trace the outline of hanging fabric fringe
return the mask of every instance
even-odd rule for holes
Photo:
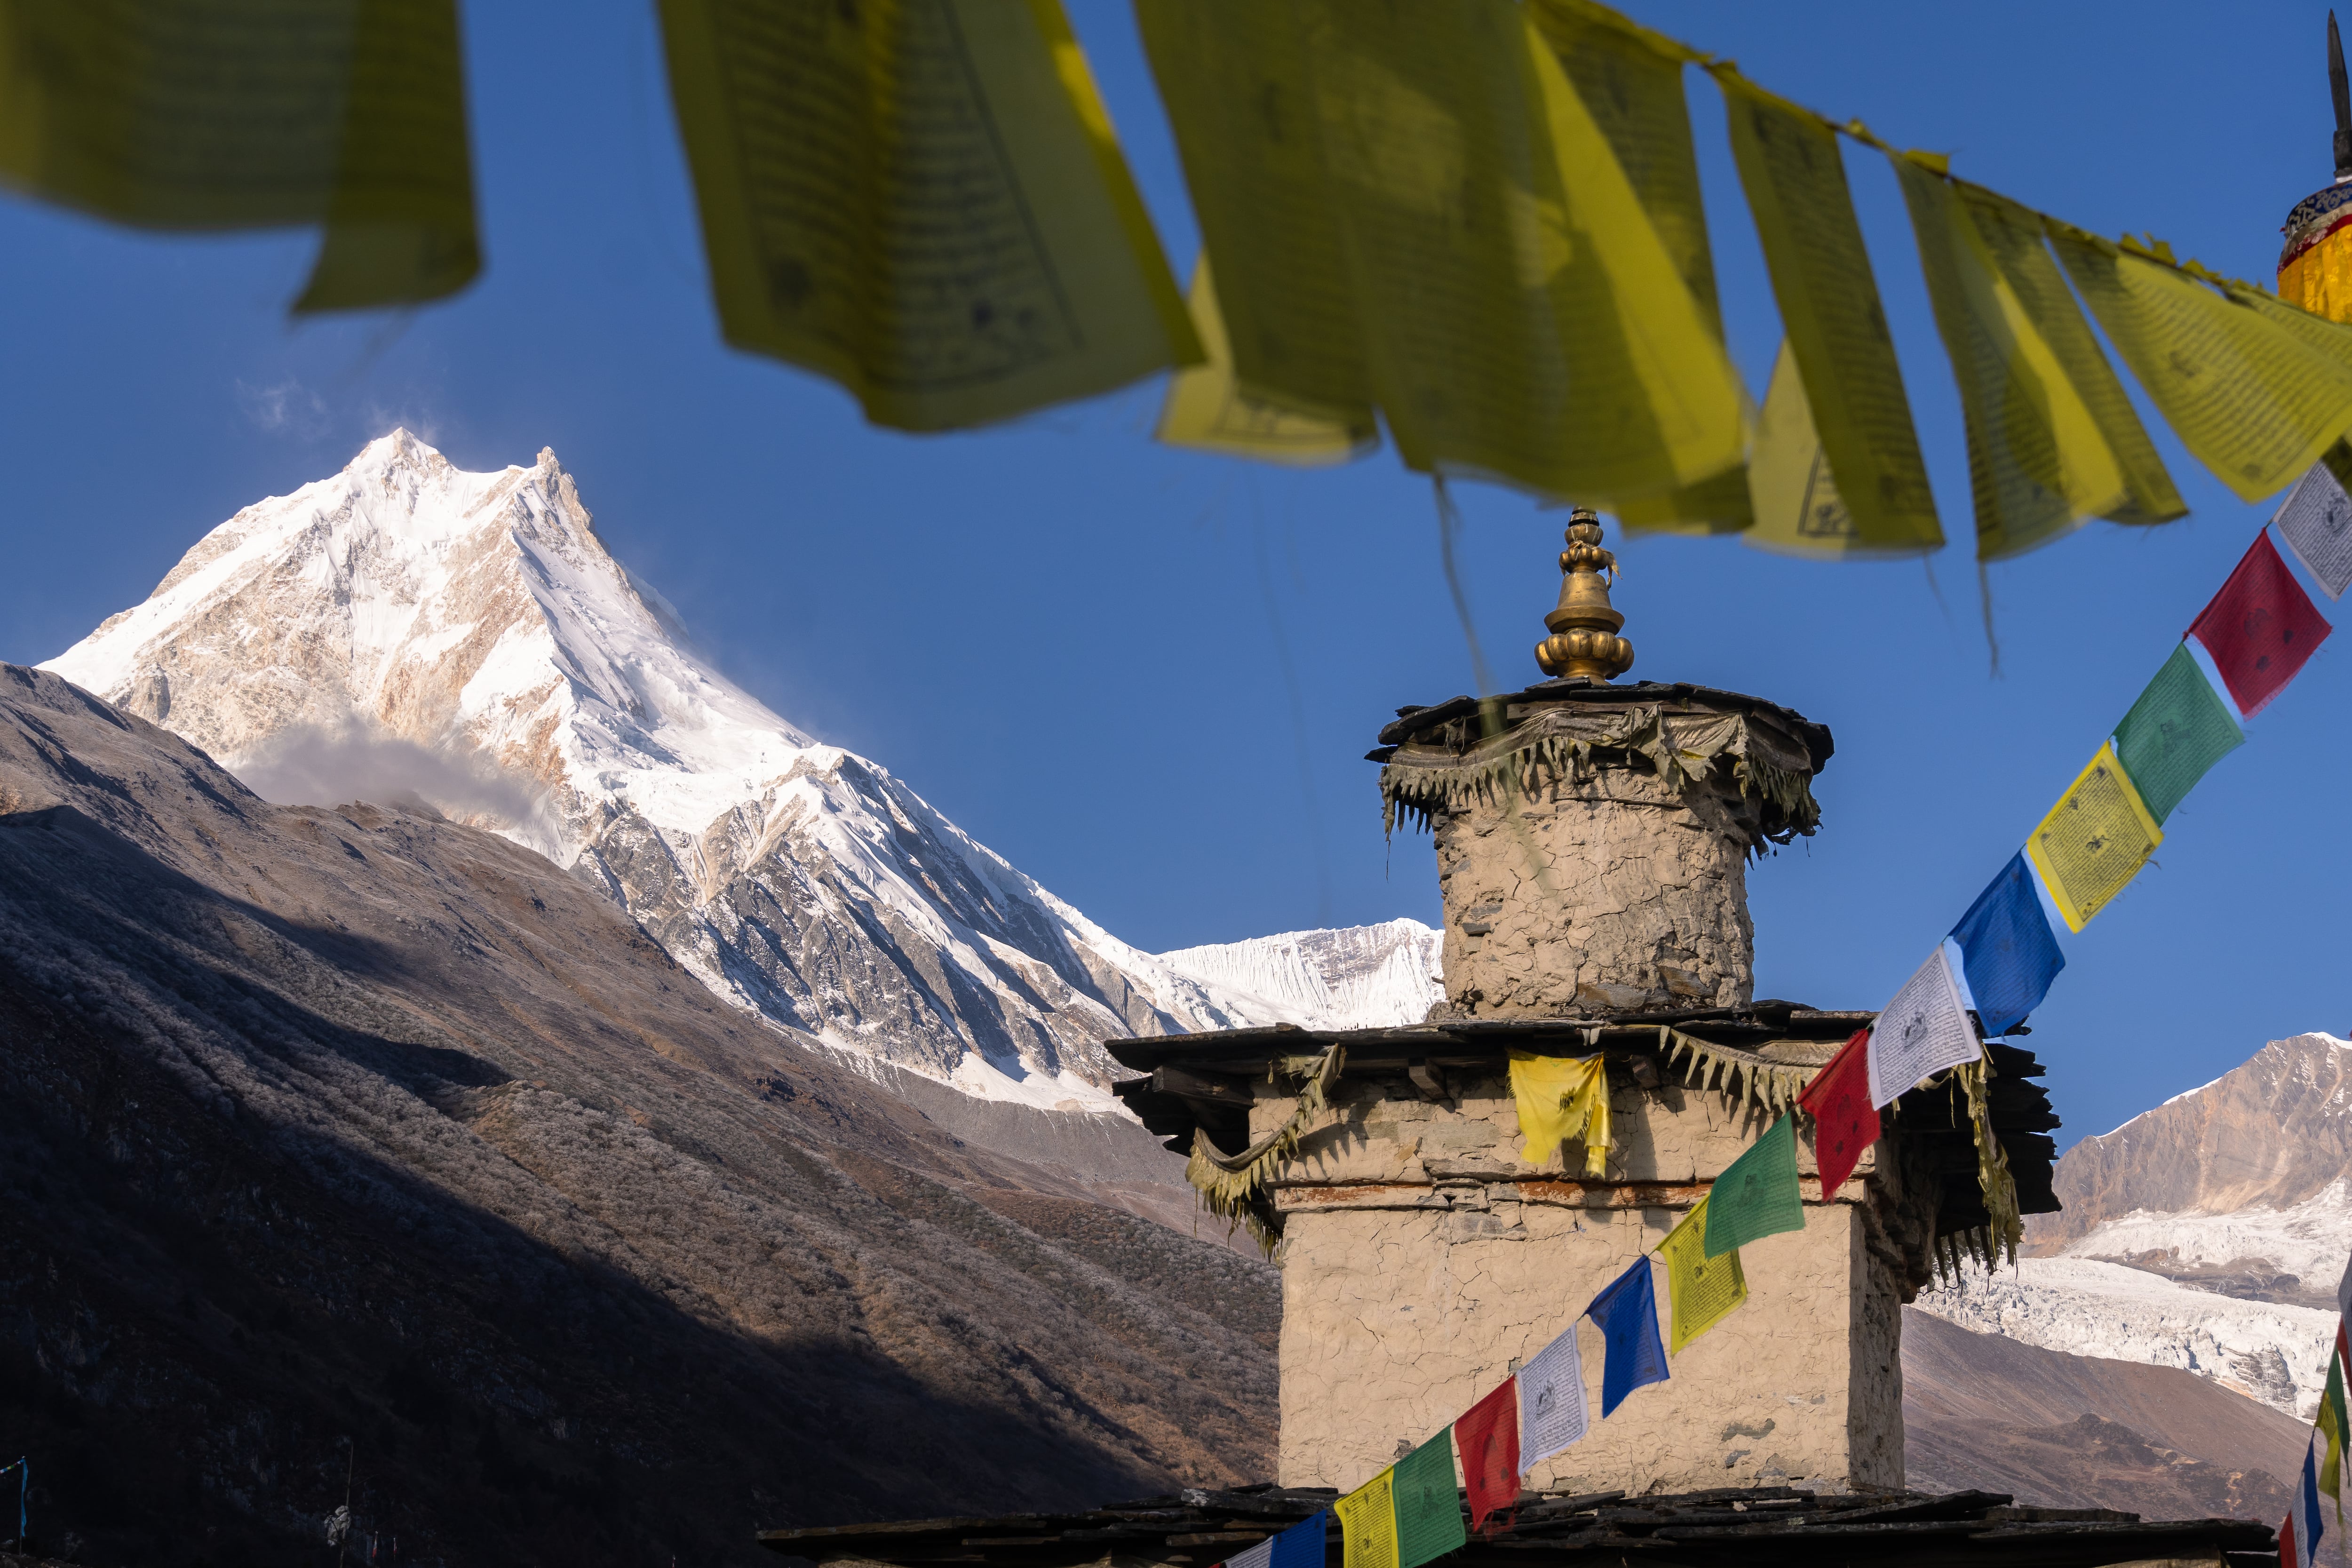
[[[1205,1209],[1236,1226],[1246,1226],[1266,1257],[1272,1257],[1279,1237],[1262,1202],[1265,1184],[1278,1166],[1291,1156],[1307,1126],[1328,1110],[1330,1092],[1344,1068],[1344,1047],[1335,1043],[1318,1058],[1291,1058],[1269,1067],[1269,1081],[1276,1072],[1307,1079],[1290,1114],[1280,1126],[1234,1156],[1223,1153],[1202,1129],[1195,1127],[1186,1173]]]
[[[1719,1087],[1739,1104],[1759,1106],[1769,1114],[1784,1114],[1793,1109],[1798,1096],[1811,1082],[1818,1068],[1772,1062],[1751,1052],[1703,1040],[1664,1025],[1658,1026],[1660,1049],[1670,1066],[1683,1066],[1686,1082],[1709,1090]]]
[[[1964,1093],[1976,1151],[1979,1182],[1990,1219],[1983,1247],[1987,1268],[1993,1267],[1992,1252],[1996,1242],[2004,1249],[2012,1267],[2023,1232],[2017,1192],[2006,1154],[1990,1125],[1989,1081],[1993,1070],[1988,1055],[1953,1069],[1952,1075]]]
[[[1750,714],[1675,713],[1658,704],[1635,704],[1600,712],[1549,705],[1491,738],[1464,721],[1442,727],[1429,739],[1406,742],[1383,765],[1380,780],[1385,829],[1392,834],[1401,813],[1410,824],[1428,828],[1433,813],[1454,813],[1475,801],[1490,803],[1509,794],[1534,799],[1554,784],[1579,783],[1595,774],[1594,752],[1636,754],[1651,762],[1669,788],[1680,789],[1724,767],[1740,792],[1763,806],[1752,850],[1815,831],[1820,811],[1810,791],[1809,754],[1803,746]]]

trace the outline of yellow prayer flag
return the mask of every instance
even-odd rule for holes
[[[1379,403],[1405,460],[1418,469],[1494,478],[1557,498],[1601,506],[1708,479],[1742,460],[1745,437],[1738,377],[1601,129],[1555,57],[1512,0],[1440,0],[1398,7],[1307,0],[1307,39],[1326,154]]]
[[[1996,262],[2013,300],[2053,354],[2095,423],[2122,473],[2128,495],[2124,504],[2101,513],[2110,521],[2126,524],[2153,524],[2184,517],[2189,510],[2168,474],[2121,381],[2101,350],[2047,247],[2040,215],[1982,187],[1955,180],[1952,186]]]
[[[942,430],[1005,419],[1202,358],[1192,328],[1058,0],[661,0],[672,91],[697,189],[719,315],[729,342],[824,374],[852,391],[874,423],[908,430]]]
[[[2111,741],[2104,745],[2032,833],[2027,848],[2071,930],[2078,931],[2130,882],[2164,837],[2117,759]]]
[[[1591,1176],[1603,1175],[1612,1138],[1605,1059],[1600,1057],[1582,1058],[1538,1056],[1513,1049],[1508,1054],[1508,1070],[1524,1144],[1520,1159],[1529,1165],[1544,1165],[1565,1140],[1580,1137],[1586,1144],[1585,1171]]]
[[[2097,423],[2000,270],[1991,252],[1941,172],[1917,158],[1888,153],[1906,199],[1937,327],[1953,366],[1964,414],[1979,560],[1992,560],[2031,550],[2087,520],[2125,505],[2128,497],[2122,472]]]
[[[1136,18],[1176,138],[1207,256],[1215,261],[1222,320],[1229,333],[1233,372],[1244,396],[1355,428],[1372,426],[1372,393],[1354,287],[1348,271],[1335,197],[1328,181],[1301,15],[1296,6],[1255,0],[1136,0]]]
[[[1862,546],[1883,552],[1926,552],[1943,541],[1890,334],[1852,202],[1835,133],[1819,116],[1766,92],[1725,66],[1714,72],[1724,91],[1736,161],[1760,238],[1790,352],[1802,376],[1811,419]]]
[[[1378,431],[1369,414],[1357,427],[1250,395],[1236,381],[1208,259],[1204,255],[1196,267],[1188,301],[1207,363],[1178,372],[1171,380],[1156,435],[1164,443],[1300,466],[1322,466],[1344,462],[1378,447]]]
[[[1812,421],[1804,384],[1789,342],[1782,340],[1760,416],[1748,474],[1754,521],[1742,542],[1772,552],[1827,558],[1864,557],[1889,552],[1865,544],[1841,497]]]
[[[1333,1506],[1340,1522],[1343,1538],[1343,1568],[1397,1568],[1399,1559],[1398,1543],[1392,1500],[1392,1467],[1386,1468],[1354,1491],[1337,1500]]]
[[[141,227],[205,230],[323,224],[322,249],[296,311],[420,303],[457,291],[479,270],[455,0],[194,0],[166,5],[134,0],[0,0],[0,181],[37,196]]]
[[[1590,0],[1537,0],[1528,10],[1614,155],[1713,336],[1722,342],[1720,313],[1683,79],[1685,64],[1694,52]],[[1618,501],[1614,512],[1627,530],[1702,535],[1745,531],[1753,521],[1746,472],[1737,466],[1705,480]]]
[[[2247,303],[2230,298],[2171,266],[2053,220],[2044,220],[2051,245],[2108,337],[2187,448],[2245,500],[2258,500],[2294,479],[2352,425],[2352,364],[2337,363],[2299,342],[2294,332]]]
[[[1672,1315],[1669,1352],[1676,1354],[1747,1300],[1748,1294],[1738,1247],[1710,1258],[1706,1256],[1705,1238],[1708,1199],[1702,1199],[1658,1246],[1658,1255],[1665,1262]]]

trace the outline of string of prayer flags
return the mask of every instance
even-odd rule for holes
[[[2110,521],[2126,524],[2155,524],[2184,517],[2189,510],[2153,446],[2121,380],[2103,353],[2047,246],[2041,216],[2007,197],[1962,180],[1949,182],[1995,261],[2010,296],[2063,369],[2063,375],[2089,414],[2121,472],[2129,496],[2124,504],[2101,513]]]
[[[2152,254],[2110,242],[2053,220],[2044,221],[2049,240],[2078,291],[2150,398],[2189,451],[2249,502],[2272,493],[2308,466],[2352,424],[2352,367],[2316,353],[2276,322]]]
[[[1508,1053],[1508,1072],[1524,1143],[1520,1157],[1528,1164],[1543,1165],[1565,1140],[1580,1137],[1586,1144],[1584,1173],[1597,1177],[1606,1173],[1606,1158],[1612,1141],[1605,1061],[1601,1056],[1580,1058],[1538,1056],[1514,1049]]]
[[[0,181],[47,200],[145,228],[211,230],[322,224],[324,239],[296,313],[417,303],[454,294],[480,270],[455,0],[336,0],[292,8],[271,0],[216,0],[183,5],[0,0]]]
[[[1986,1038],[2001,1037],[2026,1019],[2045,996],[2065,962],[2035,889],[2032,872],[2021,852],[2016,855],[1981,892],[1950,933],[1962,953],[1962,969]],[[2208,683],[2191,663],[2188,671],[2210,702],[2214,700]]]
[[[1327,1510],[1226,1559],[1222,1568],[1322,1568],[1326,1561],[1327,1522],[1330,1516]]]
[[[1937,324],[1955,374],[1963,414],[1979,560],[1998,559],[2030,550],[2095,516],[2121,509],[2130,500],[2122,471],[2097,422],[2004,276],[1968,208],[1948,181],[1944,158],[1888,152],[1908,211]]]
[[[2118,762],[2112,742],[2101,748],[2030,837],[2027,852],[2069,928],[2078,932],[2132,880],[2160,844],[2164,836]]]
[[[2280,1568],[2316,1568],[2318,1548],[2324,1535],[2313,1444],[2308,1443],[2288,1516],[2278,1531]]]
[[[2343,1358],[2331,1352],[2329,1369],[2315,1425],[2326,1438],[2326,1454],[2319,1471],[2318,1487],[2336,1500],[2338,1521],[2342,1523],[2341,1463],[2347,1433],[2352,1431],[2352,1425],[2347,1418]]]
[[[1586,1311],[1603,1333],[1605,1354],[1602,1383],[1602,1415],[1605,1419],[1634,1389],[1669,1378],[1666,1361],[1658,1331],[1654,1284],[1650,1257],[1643,1255],[1593,1299]]]
[[[1483,1533],[1489,1517],[1515,1507],[1524,1469],[1520,1456],[1517,1378],[1508,1378],[1456,1419],[1453,1429],[1462,1465],[1472,1532]],[[1580,1414],[1584,1397],[1579,1373],[1576,1403]]]
[[[1355,431],[1374,428],[1370,372],[1345,251],[1340,216],[1327,169],[1308,61],[1305,18],[1297,6],[1253,0],[1138,0],[1134,10],[1151,68],[1172,126],[1203,242],[1203,272],[1212,255],[1221,284],[1220,311],[1230,336],[1234,378],[1243,397]],[[1190,441],[1192,429],[1162,427],[1166,438]]]
[[[1343,1542],[1343,1568],[1399,1568],[1397,1531],[1391,1499],[1394,1466],[1381,1470],[1360,1487],[1333,1502],[1333,1510],[1340,1522]]]
[[[1708,1215],[1714,1196],[1702,1199],[1659,1245],[1658,1255],[1665,1263],[1671,1311],[1670,1353],[1676,1354],[1747,1300],[1748,1292],[1737,1248],[1711,1257],[1707,1249]]]
[[[1814,1119],[1814,1147],[1823,1201],[1829,1201],[1851,1175],[1864,1152],[1876,1142],[1881,1131],[1880,1116],[1870,1097],[1867,1045],[1870,1029],[1866,1026],[1851,1037],[1801,1091],[1796,1103]]]
[[[1727,67],[1714,68],[1727,108],[1735,159],[1762,245],[1790,351],[1821,444],[1862,545],[1877,551],[1925,552],[1944,542],[1904,387],[1832,127],[1815,114],[1765,91]]]
[[[2178,647],[2115,730],[2116,755],[2155,823],[2161,827],[2179,802],[2211,766],[2245,740],[2239,721],[2184,644]]]
[[[2332,631],[2264,532],[2259,535],[2224,584],[2188,629],[2212,658],[2242,715],[2252,719],[2292,679]]]
[[[1532,22],[1512,0],[1436,0],[1411,6],[1367,8],[1338,0],[1306,0],[1312,82],[1376,397],[1402,457],[1414,469],[1489,477],[1558,498],[1606,503],[1699,481],[1742,462],[1748,436],[1738,375],[1594,117]]]
[[[1337,417],[1307,413],[1251,395],[1237,379],[1208,263],[1204,256],[1197,264],[1187,301],[1205,358],[1204,363],[1178,371],[1171,380],[1156,436],[1163,443],[1232,453],[1296,466],[1322,466],[1348,461],[1378,445],[1377,428],[1368,410],[1355,426]]]
[[[1332,1505],[1342,1523],[1344,1568],[1416,1568],[1467,1543],[1454,1483],[1455,1464],[1452,1430],[1450,1426]]]
[[[1779,350],[1761,413],[1748,470],[1753,525],[1742,537],[1748,545],[1778,552],[1832,558],[1888,553],[1866,544],[1843,502],[1821,443],[1789,342],[1784,338]]]
[[[1983,1052],[1953,978],[1941,943],[1882,1011],[1872,1027],[1866,1049],[1870,1098],[1874,1106],[1882,1108],[1937,1071],[1979,1059]]]
[[[1684,68],[1695,53],[1591,0],[1537,0],[1527,10],[1614,155],[1712,335],[1720,343],[1723,331],[1684,84]],[[1651,531],[1701,534],[1741,531],[1754,521],[1745,469],[1735,466],[1711,479],[1617,501],[1618,521],[1631,531]]]
[[[2273,525],[2304,565],[2333,600],[2341,598],[2347,586],[2352,586],[2352,502],[2336,468],[2339,466],[2352,473],[2352,446],[2341,440],[2306,471],[2273,517]]]
[[[1416,1568],[1466,1545],[1466,1535],[1455,1484],[1456,1458],[1451,1426],[1394,1464],[1391,1496],[1395,1516],[1398,1568]]]
[[[714,0],[660,0],[672,92],[698,200],[715,301],[727,342],[824,374],[855,394],[870,421],[898,429],[932,431],[982,425],[1111,389],[1161,369],[1200,363],[1202,351],[1059,0],[780,0],[756,7]]]
[[[1804,1220],[1798,1169],[1793,1116],[1784,1114],[1716,1178],[1705,1205],[1709,1213],[1704,1230],[1704,1255],[1710,1259],[1770,1235],[1803,1229]]]
[[[1572,1322],[1522,1369],[1517,1377],[1524,1407],[1519,1468],[1520,1475],[1580,1440],[1588,1434],[1590,1419],[1576,1325]]]

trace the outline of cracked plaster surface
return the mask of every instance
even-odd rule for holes
[[[1483,798],[1433,821],[1444,916],[1443,963],[1448,1003],[1470,1016],[1576,1016],[1598,1009],[1743,1005],[1753,998],[1753,930],[1745,900],[1746,858],[1755,839],[1756,808],[1730,785],[1700,780],[1672,788],[1655,772],[1618,764],[1525,798]]]

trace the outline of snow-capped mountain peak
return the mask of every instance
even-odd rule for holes
[[[879,764],[811,738],[728,680],[689,644],[675,611],[606,551],[572,478],[548,449],[530,467],[470,473],[399,429],[367,445],[341,473],[244,509],[197,542],[145,602],[113,617],[45,667],[176,731],[276,797],[323,803],[405,793],[541,850],[610,896],[715,992],[855,1055],[873,1056],[978,1093],[1108,1110],[1108,1036],[1348,1016],[1350,997],[1385,1015],[1412,1005],[1392,981],[1339,976],[1318,1001],[1294,973],[1265,998],[1230,983],[1224,969],[1154,958],[1118,941],[967,835]]]

